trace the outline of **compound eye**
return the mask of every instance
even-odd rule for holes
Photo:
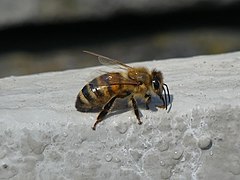
[[[155,79],[152,81],[152,85],[155,90],[158,90],[160,87],[159,81]]]

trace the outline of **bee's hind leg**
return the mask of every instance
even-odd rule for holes
[[[134,109],[134,112],[138,120],[138,124],[141,125],[142,123],[140,119],[139,111],[137,106],[136,99],[135,101],[134,97],[131,97],[132,104]]]
[[[149,105],[151,101],[151,95],[149,94],[145,94],[144,99],[145,97],[146,109],[149,110]]]
[[[114,97],[108,101],[106,105],[105,104],[102,110],[99,114],[96,121],[95,122],[92,128],[94,130],[96,129],[96,125],[102,121],[103,119],[107,114],[112,106],[114,102],[117,97],[116,96]]]

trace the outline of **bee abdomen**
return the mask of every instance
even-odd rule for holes
[[[104,91],[100,88],[91,83],[90,83],[86,85],[85,85],[81,91],[79,93],[76,100],[75,106],[78,111],[82,111],[83,112],[91,110],[97,108],[101,104],[98,102],[103,100],[104,92],[101,91]]]
[[[81,112],[87,111],[86,106],[85,108],[86,105],[85,104],[81,99],[79,95],[77,95],[77,100],[76,98],[75,106],[78,111],[83,111]]]
[[[78,111],[83,111],[83,112],[95,109],[99,107],[101,107],[110,100],[113,95],[117,95],[121,89],[121,86],[120,73],[108,73],[100,76],[94,79],[83,87],[81,91],[79,93],[76,101],[75,106]],[[111,84],[109,81],[113,81],[115,84]],[[118,84],[116,84],[117,81]]]
[[[94,100],[95,102],[95,100],[89,86],[89,84],[88,84],[83,87],[83,88],[79,93],[76,100],[75,106],[78,111],[88,111],[92,106]]]

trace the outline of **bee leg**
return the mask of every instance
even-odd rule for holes
[[[149,110],[149,105],[151,101],[151,95],[149,94],[145,94],[145,97],[146,109]]]
[[[156,105],[156,107],[164,109],[166,108],[167,110],[167,106],[165,101],[162,95],[159,95],[160,99],[163,101],[163,105]]]
[[[163,102],[164,109],[166,107],[166,103],[162,95],[161,94],[160,98]]]
[[[138,109],[136,101],[133,97],[131,99],[134,110],[136,116],[138,120],[138,124],[141,125],[142,123],[140,120],[139,110]]]
[[[96,125],[102,121],[105,116],[106,116],[113,104],[116,98],[116,96],[109,100],[106,105],[104,105],[103,109],[99,114],[96,121],[95,122],[92,128],[94,131],[96,129]]]

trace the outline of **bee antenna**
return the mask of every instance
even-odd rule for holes
[[[168,93],[168,98],[170,104],[170,96],[169,89],[167,85],[168,84],[163,84],[166,88]]]
[[[167,111],[167,97],[166,92],[164,86],[163,88],[165,99],[165,103],[164,103]]]

